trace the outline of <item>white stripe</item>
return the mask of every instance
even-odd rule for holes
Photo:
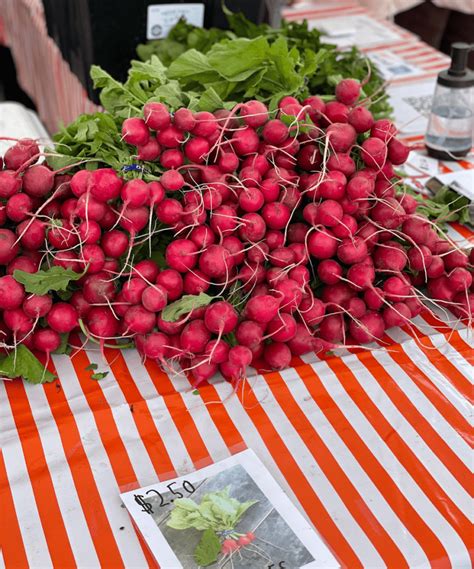
[[[403,350],[419,369],[426,375],[428,379],[441,393],[458,412],[463,416],[466,421],[469,421],[470,413],[470,406],[466,399],[460,395],[456,389],[438,370],[429,360],[413,339],[406,335],[406,340],[401,342],[400,345]],[[402,366],[398,366],[394,358],[392,358],[393,364],[403,371],[404,376],[408,377]],[[441,414],[442,419],[442,423],[448,427],[449,423]],[[454,436],[457,432],[451,427],[450,436]],[[415,381],[411,380],[414,385],[416,385]],[[425,381],[422,377],[419,381]]]
[[[263,376],[258,376],[254,389],[257,400],[262,401],[262,407],[275,428],[281,435],[287,448],[305,475],[306,479],[311,480],[313,488],[317,489],[318,496],[324,504],[335,504],[335,498],[337,495],[338,513],[335,521],[340,530],[360,559],[363,567],[385,567],[383,559],[344,503],[302,440],[299,434],[290,422],[264,381],[262,380]]]
[[[126,567],[146,567],[146,560],[144,556],[135,531],[126,510],[121,507],[118,497],[119,489],[115,481],[114,474],[107,454],[98,435],[98,430],[94,415],[91,411],[84,395],[80,396],[74,396],[75,393],[81,393],[80,384],[69,356],[54,356],[54,361],[58,374],[61,379],[61,384],[78,428],[85,453],[89,461],[98,491],[101,497],[106,514],[112,525],[112,530],[124,525],[127,531],[114,531],[114,536],[121,556]]]
[[[195,470],[193,463],[183,442],[182,438],[170,413],[163,397],[159,395],[145,367],[142,374],[133,374],[133,378],[137,377],[136,385],[145,400],[154,423],[161,437],[175,470],[178,475],[182,475]],[[123,354],[129,370],[133,370],[140,369],[140,358],[136,350],[125,350]]]
[[[90,566],[98,566],[99,562],[85,517],[81,507],[75,485],[64,451],[55,420],[53,416],[43,388],[37,385],[25,384],[25,388],[47,462],[55,494],[76,562]]]
[[[0,380],[0,409],[2,413],[2,449],[8,481],[12,496],[28,562],[31,567],[52,567],[52,563],[38,510],[36,505],[35,496],[31,484],[19,436],[13,418],[11,409],[3,382]]]
[[[128,403],[110,367],[106,366],[101,354],[98,352],[86,351],[90,361],[98,365],[98,370],[105,370],[109,371],[109,375],[104,379],[98,382],[102,389],[103,394],[111,409],[118,432],[132,464],[140,486],[148,485],[156,481],[157,474],[138,430]]]
[[[400,366],[384,352],[379,352],[373,354],[380,364],[386,368],[392,377],[397,377],[397,382],[403,392],[410,400],[426,420],[428,420],[433,428],[445,441],[449,441],[449,446],[466,465],[470,464],[471,449],[467,443],[461,438],[457,432],[425,395],[404,369]],[[431,381],[436,372],[434,370],[429,377]]]
[[[357,406],[352,400],[331,369],[325,364],[326,369],[318,374],[327,391],[337,403],[339,407],[353,427],[363,438],[365,443],[381,465],[387,472],[400,489],[408,501],[413,504],[419,514],[444,546],[450,559],[460,562],[465,565],[456,565],[456,567],[467,567],[470,562],[466,546],[454,529],[441,514],[420,488],[385,442],[379,435]],[[385,409],[381,408],[380,412],[384,415]]]
[[[385,418],[414,453],[420,462],[461,511],[469,518],[472,514],[470,496],[417,432],[399,411],[375,379],[369,365],[365,367],[355,355],[346,362],[368,396],[379,409],[383,409],[383,413]],[[422,415],[432,424],[436,424],[436,419],[427,415]],[[398,383],[398,374],[391,374],[394,382]],[[471,453],[467,452],[464,460],[470,460]],[[460,438],[455,432],[454,438]],[[443,439],[449,440],[451,445],[451,439]]]
[[[372,511],[373,515],[394,541],[407,561],[409,567],[422,566],[429,567],[429,562],[425,553],[419,544],[400,520],[382,494],[362,467],[323,413],[317,402],[313,399],[305,384],[301,379],[295,369],[288,369],[280,373],[297,404],[311,423],[313,428],[319,435],[323,442],[364,501],[367,508]]]
[[[194,389],[184,372],[177,375],[169,376],[170,380],[175,388],[176,392],[180,393],[184,404],[188,410],[192,419],[202,438],[214,463],[230,456],[231,454],[225,442],[210,415],[208,407],[199,395],[193,395]]]
[[[467,381],[473,384],[474,371],[472,366],[466,360],[451,344],[447,343],[446,339],[440,334],[429,337],[430,339],[436,347],[438,351],[447,357],[452,365],[465,377]]]
[[[288,423],[285,417],[276,421],[269,417],[290,453],[317,494],[330,516],[361,559],[368,557],[372,559],[373,546],[353,519],[351,514],[319,468],[314,459],[300,443],[296,443],[299,448],[297,452],[289,439],[298,439],[291,431],[295,430]],[[237,396],[234,394],[226,400],[225,406],[234,423],[239,426],[239,430],[249,448],[253,449],[305,517],[313,525],[298,499],[295,495],[269,452],[259,432],[254,426],[252,422]],[[262,402],[262,407],[268,415],[269,407],[268,395],[269,391],[262,380],[262,376],[256,376],[252,385],[257,399]],[[221,398],[225,400],[232,388],[229,384],[221,383],[215,385]],[[382,568],[384,564],[375,552],[379,562],[376,566]],[[279,413],[273,403],[274,412]],[[367,544],[368,552],[365,550]]]

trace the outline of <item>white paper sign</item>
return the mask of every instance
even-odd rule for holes
[[[295,507],[252,450],[246,450],[224,460],[184,476],[121,494],[123,502],[154,556],[162,569],[196,569],[204,565],[210,569],[228,568],[241,569],[252,567],[269,567],[287,569],[337,569],[340,565],[315,531]],[[203,562],[203,550],[207,550],[207,562]]]
[[[204,22],[204,4],[197,4],[169,4],[149,5],[147,16],[147,39],[149,40],[165,38],[171,29],[182,17],[190,24],[197,26],[202,27]]]
[[[417,76],[422,74],[423,70],[400,57],[399,55],[389,51],[385,50],[382,52],[375,52],[368,54],[371,61],[375,63],[384,79],[389,80],[399,79]]]

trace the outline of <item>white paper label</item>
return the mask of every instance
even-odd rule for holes
[[[149,5],[147,16],[147,39],[149,40],[165,38],[171,29],[178,21],[182,17],[190,24],[197,26],[202,27],[204,22],[204,4],[199,4],[169,4]]]

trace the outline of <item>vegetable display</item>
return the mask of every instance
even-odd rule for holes
[[[396,129],[389,119],[375,120],[361,94],[361,83],[350,78],[338,82],[331,102],[313,95],[301,100],[285,95],[273,112],[262,101],[252,100],[212,113],[181,108],[172,113],[162,102],[148,101],[137,116],[124,119],[121,125],[122,144],[135,156],[135,168],[127,171],[106,167],[89,170],[81,163],[56,172],[37,161],[41,154],[34,140],[21,140],[6,152],[0,174],[1,219],[0,262],[6,272],[0,279],[1,328],[5,348],[22,357],[19,347],[49,354],[65,346],[67,335],[79,331],[102,346],[126,347],[134,344],[143,357],[155,360],[167,370],[176,361],[198,386],[218,372],[231,382],[245,379],[249,364],[263,370],[282,370],[291,364],[292,357],[352,345],[381,342],[386,328],[403,325],[423,310],[422,300],[428,297],[461,318],[472,318],[472,254],[460,249],[417,210],[417,201],[404,191],[393,168],[406,160],[410,149],[396,138]],[[21,369],[7,363],[8,355],[0,370],[6,377]],[[163,171],[159,177],[149,173],[149,165],[156,165]]]

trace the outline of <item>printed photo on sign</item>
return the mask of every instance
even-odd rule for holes
[[[254,567],[293,569],[307,569],[340,566],[318,536],[290,501],[252,451],[245,451],[223,461],[182,477],[122,494],[123,501],[133,519],[162,568],[198,569],[199,567],[239,569]]]

